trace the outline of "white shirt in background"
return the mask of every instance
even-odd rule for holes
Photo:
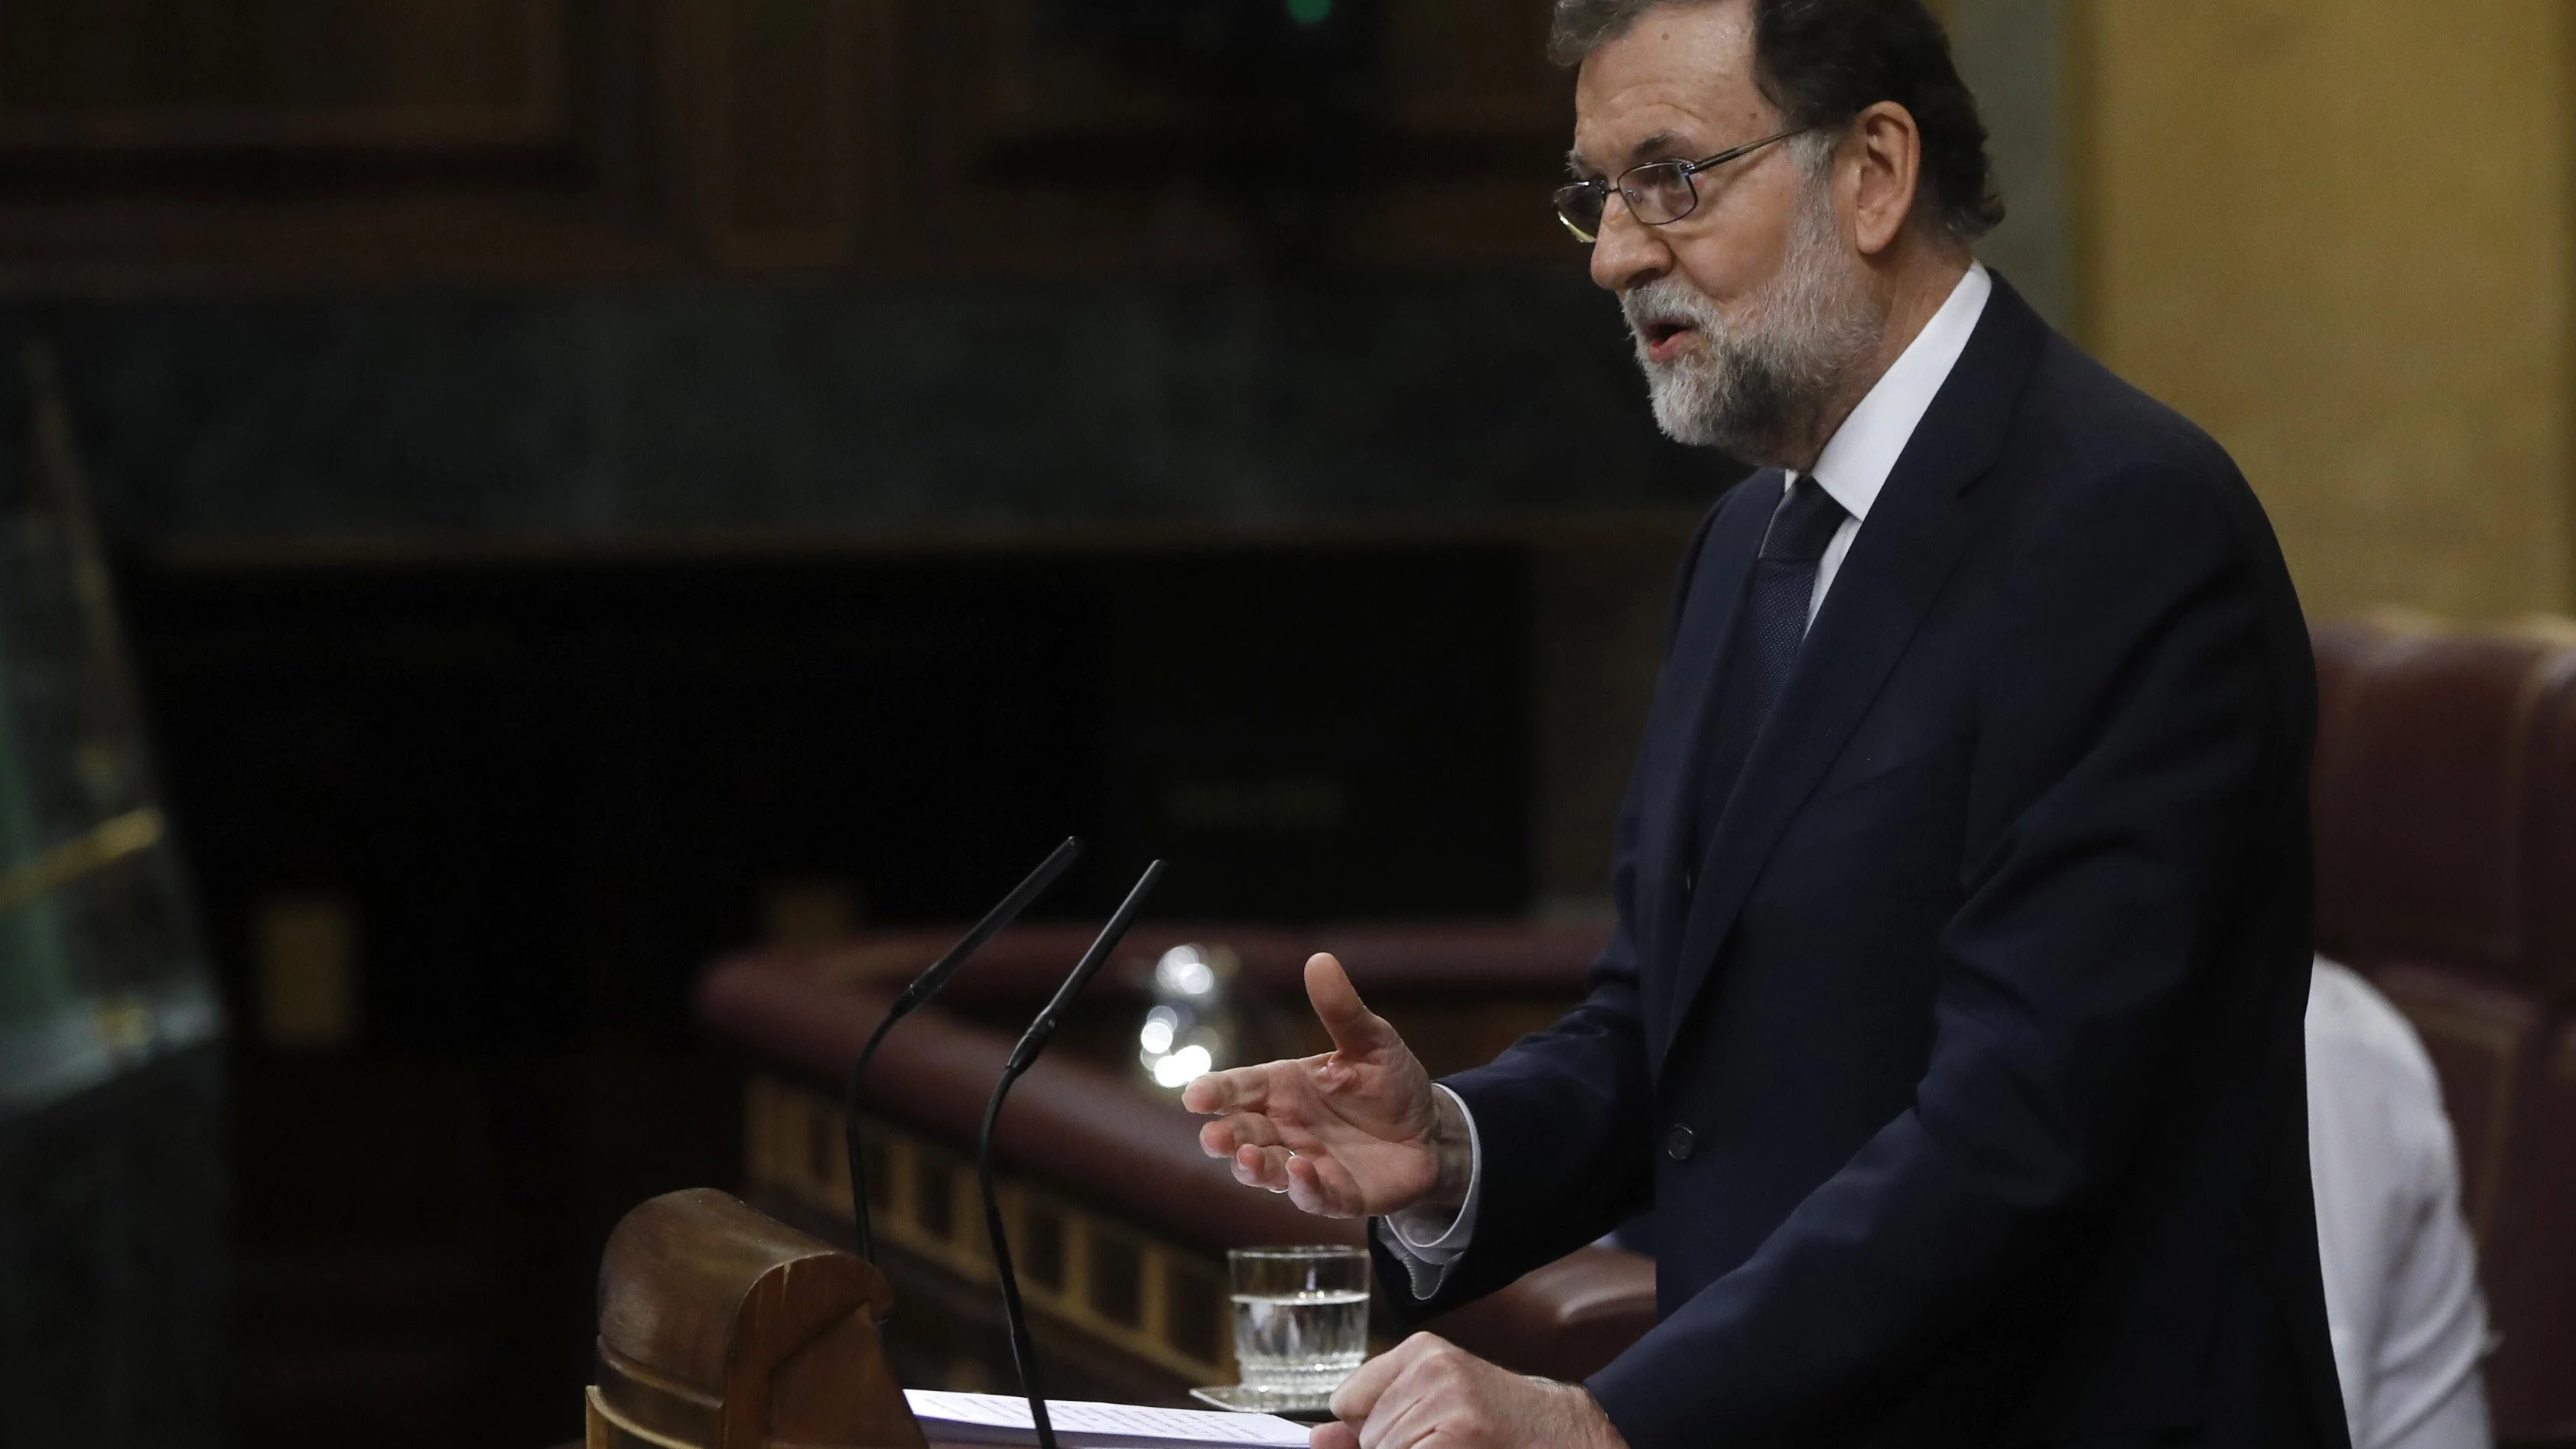
[[[2346,967],[2318,958],[2305,1019],[2311,1156],[2328,1321],[2354,1449],[2489,1449],[2492,1439],[2480,1370],[2489,1335],[2472,1244],[2461,1214],[2458,1157],[2434,1068],[2414,1030],[2384,996]]]

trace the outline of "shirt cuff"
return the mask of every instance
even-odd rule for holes
[[[1454,1215],[1443,1209],[1425,1204],[1380,1218],[1376,1231],[1381,1243],[1406,1267],[1416,1301],[1426,1301],[1436,1294],[1450,1266],[1470,1248],[1481,1201],[1482,1177],[1481,1139],[1474,1118],[1462,1100],[1446,1086],[1434,1086],[1456,1104],[1467,1125],[1471,1155],[1469,1184],[1464,1200]]]

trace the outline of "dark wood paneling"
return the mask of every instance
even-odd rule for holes
[[[1343,62],[1306,69],[1243,55],[1213,56],[1067,33],[1059,0],[952,0],[905,6],[898,51],[907,59],[897,154],[906,192],[924,203],[909,219],[920,263],[1037,269],[1200,264],[1247,258],[1361,264],[1559,259],[1567,246],[1544,205],[1570,128],[1570,79],[1544,60],[1545,0],[1390,0],[1371,8],[1367,44]]]
[[[872,151],[884,148],[865,103],[884,96],[890,10],[885,0],[690,0],[672,10],[673,98],[690,113],[685,128],[696,183],[689,209],[701,259],[734,270],[838,267],[863,259],[854,251]]]
[[[641,9],[611,0],[0,0],[0,286],[15,290],[183,288],[423,277],[623,275],[670,265],[662,119],[671,107],[648,63],[662,40]]]
[[[1264,262],[1367,264],[1548,259],[1563,254],[1543,200],[1568,123],[1568,80],[1542,60],[1545,0],[1345,0],[1351,39],[1313,57],[1276,36],[1211,56],[1102,34],[1066,20],[1082,0],[7,0],[0,0],[0,289],[179,288],[442,279],[550,280],[798,271],[1037,274]],[[1239,0],[1248,14],[1287,0]]]
[[[236,0],[11,0],[0,8],[0,145],[15,150],[200,150],[244,146],[311,149],[560,145],[565,139],[568,0]]]
[[[1570,129],[1570,79],[1544,58],[1550,5],[1512,0],[1404,0],[1389,7],[1387,19],[1388,98],[1398,131],[1421,138],[1552,138]]]

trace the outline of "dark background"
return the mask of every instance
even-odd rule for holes
[[[1620,322],[1544,208],[1566,139],[1566,80],[1543,63],[1537,0],[0,0],[0,415],[24,439],[26,349],[55,358],[232,1031],[223,1053],[0,1132],[0,1163],[46,1163],[49,1236],[0,1234],[0,1285],[32,1343],[74,1324],[114,1371],[73,1384],[29,1354],[0,1355],[0,1385],[25,1403],[159,1404],[90,1433],[92,1443],[544,1445],[577,1433],[599,1242],[650,1193],[739,1177],[737,1078],[690,1028],[688,984],[712,958],[753,944],[968,917],[1068,832],[1097,848],[1049,911],[1103,913],[1146,858],[1173,861],[1157,915],[1255,922],[1520,916],[1598,910],[1611,813],[1680,541],[1729,472],[1654,435]],[[339,922],[352,1016],[336,1033],[277,1035],[278,908]],[[137,1260],[220,1290],[211,1332],[142,1334],[89,1310]],[[143,1179],[170,1184],[146,1213],[103,1213]]]

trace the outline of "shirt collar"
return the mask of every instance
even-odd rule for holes
[[[1926,412],[1961,357],[1992,292],[1991,276],[1982,264],[1972,264],[1949,297],[1841,425],[1822,451],[1813,476],[1824,490],[1855,520],[1864,520]]]

